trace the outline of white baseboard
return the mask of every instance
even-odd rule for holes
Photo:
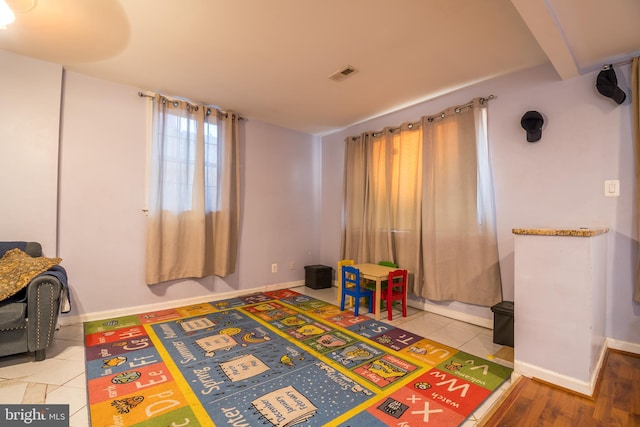
[[[490,329],[494,328],[493,319],[488,319],[478,316],[458,311],[435,305],[409,299],[407,303],[411,307],[436,314],[482,327]]]
[[[585,395],[592,396],[595,385],[585,381],[581,381],[577,379],[533,365],[516,360],[514,362],[514,373],[531,378],[537,378],[547,382],[576,392]]]
[[[640,355],[640,344],[627,342],[618,340],[611,338],[607,338],[606,343],[607,347],[613,349],[623,351]]]
[[[174,300],[170,300],[165,302],[129,307],[120,309],[89,313],[78,315],[60,315],[58,319],[58,324],[63,326],[98,320],[131,315],[148,312],[196,304],[200,304],[208,302],[232,298],[257,292],[264,292],[290,288],[304,285],[304,281],[295,281],[283,283],[263,286],[255,288],[219,293],[215,293],[194,297]]]
[[[515,354],[516,358],[514,362],[514,374],[521,375],[532,378],[537,378],[555,385],[589,396],[593,396],[600,373],[604,365],[605,357],[608,349],[619,350],[640,355],[640,344],[631,343],[617,340],[607,337],[602,348],[595,368],[591,374],[589,382],[584,381],[564,375],[533,365],[519,361],[517,359],[517,349]]]

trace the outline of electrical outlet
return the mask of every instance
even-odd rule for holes
[[[271,269],[272,273],[276,273],[277,271],[278,266],[277,263],[273,263],[271,266]]]
[[[290,261],[290,265],[289,266],[290,270],[294,270],[296,268],[296,264],[295,261]]]

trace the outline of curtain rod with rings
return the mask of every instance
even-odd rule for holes
[[[448,110],[446,109],[440,113],[427,117],[427,121],[431,122],[436,119],[441,118],[445,118],[445,112]],[[454,109],[455,113],[460,113],[463,109],[472,107],[474,103],[473,101],[468,103],[460,106],[456,106]],[[482,106],[486,102],[495,98],[495,95],[490,95],[486,97],[480,97],[478,101]],[[449,107],[452,108],[454,107]]]
[[[629,64],[632,62],[632,59],[628,59],[626,60],[610,64],[606,64],[602,66],[603,71],[604,70],[608,70],[610,68],[611,68],[624,65]]]
[[[426,116],[427,121],[432,122],[436,119],[440,119],[445,118],[447,110],[454,108],[455,113],[460,113],[464,109],[473,107],[474,101],[472,101],[466,104],[448,108],[437,114],[429,116]],[[482,105],[487,102],[495,98],[494,94],[489,96],[483,97],[478,98],[478,102]],[[420,121],[407,123],[407,127],[410,129],[420,124]],[[396,127],[392,127],[386,128],[389,132],[393,132],[402,128],[398,126]],[[377,131],[375,132],[364,132],[369,134],[374,137],[378,135],[384,131]],[[360,136],[353,136],[351,140],[357,140]]]
[[[154,99],[156,95],[152,95],[139,91],[138,94],[139,97],[144,97],[152,99]],[[227,115],[229,112],[220,109],[215,107],[208,107],[206,108],[212,109],[218,112],[218,113]],[[245,120],[245,118],[239,115],[236,114],[238,113],[232,113],[237,115],[238,120]],[[167,99],[171,99],[171,97],[159,94]],[[192,103],[186,100],[181,100],[190,104]]]

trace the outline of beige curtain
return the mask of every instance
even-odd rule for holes
[[[424,282],[416,284],[416,293],[425,298],[438,301],[454,300],[484,306],[490,306],[501,301],[501,285],[493,193],[487,133],[487,103],[482,99],[475,99],[470,106],[452,108],[437,116],[423,119],[424,131],[424,187],[422,235],[424,262]]]
[[[159,95],[154,98],[153,139],[151,159],[149,210],[147,229],[146,280],[149,285],[170,280],[189,278],[199,278],[212,275],[225,276],[235,271],[239,222],[238,135],[238,118],[232,114],[222,114],[213,109],[179,100],[169,99]]]
[[[638,235],[640,241],[640,57],[636,57],[632,59],[632,66],[631,70],[632,76],[632,104],[633,128],[635,155],[635,169],[636,191],[636,212],[638,224]],[[640,254],[637,263],[634,298],[635,301],[640,303]]]
[[[419,178],[422,173],[422,130],[419,123],[413,124],[408,123],[396,128],[388,128],[376,133],[366,133],[358,137],[347,138],[345,146],[345,187],[344,192],[345,220],[342,244],[342,259],[353,259],[357,262],[369,262],[392,261],[409,271],[413,277],[420,277],[421,273],[420,227],[421,215],[422,182]]]

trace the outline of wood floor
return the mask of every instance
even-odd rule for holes
[[[583,397],[562,389],[524,377],[520,379],[498,408],[480,425],[484,426],[515,427],[529,426],[546,427],[634,426],[640,426],[640,355],[613,350],[609,350],[594,398]]]

